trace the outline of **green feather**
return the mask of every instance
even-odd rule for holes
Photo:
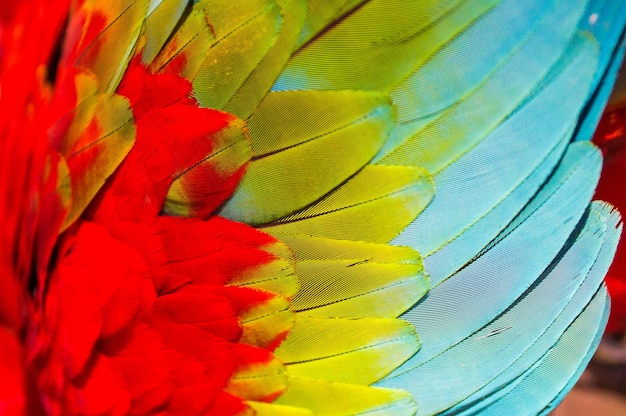
[[[243,180],[235,193],[223,208],[220,214],[232,219],[253,224],[261,224],[280,219],[316,201],[342,183],[369,162],[381,147],[393,122],[393,109],[384,95],[373,93],[345,91],[330,92],[310,91],[270,93],[249,120],[249,128],[253,149],[253,159]]]
[[[421,344],[413,327],[406,322],[394,319],[363,318],[359,319],[329,318],[298,316],[295,326],[286,341],[276,350],[275,355],[287,366],[289,375],[316,379],[368,385],[380,379],[418,351]],[[363,366],[363,362],[368,362],[373,365]]]
[[[434,187],[431,176],[425,169],[414,167],[368,165],[356,175],[327,196],[309,207],[274,224],[263,229],[270,232],[306,234],[323,237],[382,243],[387,242],[396,236],[402,230],[428,205],[434,194]]]
[[[210,27],[217,41],[209,49],[193,81],[195,96],[202,106],[211,108],[222,109],[237,92],[278,39],[282,23],[281,9],[275,1],[267,0],[251,0],[244,3],[236,2],[225,2],[217,0],[204,0],[195,5],[204,8]]]
[[[283,24],[280,29],[280,33],[275,43],[249,75],[223,109],[234,114],[243,119],[247,119],[258,104],[263,98],[275,81],[284,65],[294,50],[297,38],[305,18],[306,4],[305,0],[276,0],[281,10]]]

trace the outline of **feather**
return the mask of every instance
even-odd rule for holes
[[[622,16],[626,13],[626,4],[606,1],[595,1],[589,3],[588,8],[585,14],[588,18],[582,20],[580,25],[582,29],[590,32],[598,40],[599,50],[599,63],[592,86],[594,93],[587,108],[584,112],[584,117],[578,129],[575,140],[591,140],[593,134],[608,100],[618,72],[622,65],[626,43],[623,34]],[[598,24],[600,17],[604,22]]]
[[[133,116],[130,110],[128,101],[119,95],[105,94],[96,98],[91,116],[83,131],[79,135],[65,154],[72,178],[72,205],[65,221],[65,226],[74,222],[104,184],[106,179],[113,173],[130,150],[135,142],[136,129]]]
[[[274,86],[275,90],[298,89],[344,89],[385,91],[409,73],[452,37],[464,29],[494,5],[496,1],[486,1],[472,7],[459,1],[447,1],[443,2],[430,0],[414,2],[404,0],[386,1],[370,0],[330,26],[332,30],[325,31],[292,56]]]
[[[180,23],[180,27],[175,31],[165,45],[154,59],[150,62],[149,67],[152,72],[159,73],[170,73],[179,75],[191,81],[197,73],[210,47],[215,41],[215,36],[211,31],[209,26],[203,9],[199,7],[193,7],[186,19]]]
[[[623,54],[624,3],[601,0],[335,0],[193,0],[76,1],[71,7],[62,0],[31,0],[54,19],[44,23],[42,12],[20,5],[0,6],[10,17],[0,16],[0,106],[26,108],[13,122],[0,111],[0,147],[16,150],[17,163],[2,166],[0,188],[4,197],[15,187],[4,184],[14,168],[19,186],[29,188],[16,211],[9,210],[8,253],[0,258],[0,348],[12,357],[29,357],[7,375],[12,384],[31,374],[36,405],[53,414],[395,414],[546,413],[561,400],[591,355],[605,320],[606,295],[600,283],[614,253],[621,228],[619,217],[608,205],[590,202],[600,171],[600,152],[587,142]],[[9,47],[33,44],[36,34],[60,33],[22,60]],[[24,149],[2,143],[23,137],[32,137]],[[23,399],[27,392],[0,391],[0,408],[7,394]],[[5,332],[28,335],[26,341],[4,336]],[[15,62],[25,76],[10,69]]]
[[[280,405],[274,403],[268,404],[270,403],[247,401],[246,403],[255,411],[257,416],[313,416],[312,410],[300,407]]]
[[[238,314],[239,322],[242,328],[242,333],[239,341],[245,344],[267,348],[273,350],[286,336],[293,327],[295,321],[295,317],[290,309],[290,302],[285,298],[281,296],[268,296],[266,292],[255,290],[254,292],[257,296],[256,300],[252,302],[249,301],[241,307],[242,311]]]
[[[300,233],[323,237],[383,243],[391,240],[427,206],[434,193],[432,180],[427,171],[421,168],[397,166],[382,166],[368,165],[344,184],[316,203],[263,229],[270,233]]]
[[[429,278],[424,269],[419,254],[410,248],[345,240],[334,240],[304,235],[280,234],[276,235],[291,248],[297,265],[300,288],[291,302],[294,310],[307,316],[334,317],[372,317],[391,318],[396,317],[409,308],[424,295],[430,286]]]
[[[407,310],[423,297],[431,287],[422,265],[377,263],[365,259],[360,261],[350,260],[306,260],[297,262],[300,289],[292,302],[292,307],[295,311],[304,313],[308,316],[337,317],[355,317],[366,316],[395,318]]]
[[[59,118],[50,130],[52,146],[67,160],[71,178],[71,193],[72,203],[65,219],[64,228],[74,222],[91,201],[110,175],[114,172],[133,146],[136,139],[136,130],[135,121],[127,99],[119,95],[111,93],[101,93],[97,78],[92,73],[86,71],[71,71],[67,74],[75,102],[69,103],[76,107]],[[64,104],[58,106],[63,108]]]
[[[284,365],[270,353],[264,350],[250,348],[243,345],[237,345],[237,354],[240,362],[248,361],[245,365],[240,365],[237,370],[230,379],[225,390],[230,393],[248,400],[267,401],[271,401],[282,393],[287,388],[287,378]],[[250,362],[250,357],[254,357],[254,361]]]
[[[447,43],[389,93],[399,108],[398,124],[380,157],[382,163],[397,163],[402,160],[419,163],[436,173],[478,143],[530,95],[566,48],[576,27],[576,23],[584,2],[578,1],[573,4],[566,2],[556,2],[552,5],[512,2],[503,2],[485,14],[484,18]],[[542,12],[521,12],[525,17],[520,20],[518,7],[542,8]],[[461,74],[452,73],[440,76],[458,65],[467,67]],[[517,70],[522,67],[526,69],[523,75]]]
[[[276,233],[279,239],[287,244],[292,251],[295,260],[354,260],[355,262],[366,261],[385,264],[389,263],[419,265],[421,264],[421,258],[418,252],[413,249],[406,247],[383,244],[368,243],[360,241],[342,240],[336,240],[310,236],[303,234],[286,234]]]
[[[587,84],[593,75],[596,52],[594,43],[584,38],[578,38],[572,44],[567,54],[556,66],[529,100],[470,151],[466,153],[434,177],[438,190],[436,199],[415,222],[407,227],[393,243],[413,246],[426,257],[444,248],[458,238],[463,238],[463,243],[456,243],[453,249],[447,249],[437,258],[441,261],[433,267],[441,268],[443,263],[450,261],[446,256],[460,257],[455,266],[460,267],[478,251],[470,248],[479,248],[496,234],[487,232],[480,220],[505,199],[518,187],[522,187],[527,179],[552,152],[557,153],[549,159],[553,164],[563,146],[572,136],[576,116],[585,103],[588,92],[582,89],[571,89],[570,85]],[[509,200],[508,219],[501,212],[497,224],[505,224],[526,204],[527,199]],[[472,193],[464,193],[463,189],[475,189],[485,183],[491,184],[478,201]],[[477,240],[471,241],[463,237],[471,227],[478,227],[474,234]],[[533,175],[531,189],[536,190],[542,181],[542,176]],[[549,120],[546,125],[527,121],[541,119]],[[570,91],[577,96],[565,96],[562,91]],[[449,275],[444,272],[437,275],[443,278]],[[460,256],[461,252],[468,252],[464,258]]]
[[[123,76],[127,66],[133,56],[143,26],[143,22],[148,9],[149,0],[131,0],[130,2],[118,0],[104,4],[100,2],[87,0],[82,2],[76,18],[68,29],[68,51],[66,59],[70,61],[75,60],[76,65],[90,68],[96,76],[103,91],[107,92],[114,91],[117,87]]]
[[[606,219],[598,212],[592,209],[582,230],[571,245],[566,246],[535,284],[505,311],[484,327],[459,343],[406,374],[396,376],[390,385],[401,383],[414,391],[424,390],[428,386],[434,387],[434,392],[421,401],[420,412],[427,414],[439,413],[457,400],[465,398],[488,383],[494,383],[504,369],[516,369],[525,368],[520,357],[528,354],[528,348],[541,338],[551,338],[550,334],[561,334],[586,304],[588,297],[581,305],[580,300],[575,298],[577,292],[592,293],[601,285],[600,277],[605,271],[601,270],[592,277],[589,271],[595,264],[604,240],[608,238],[615,240],[613,234],[619,234],[615,228],[606,229]],[[448,375],[444,383],[433,386],[433,379],[444,372]],[[515,342],[521,337],[525,338],[526,343]],[[499,381],[491,389],[504,386]],[[497,354],[497,362],[490,359]],[[450,415],[458,410],[450,409]]]
[[[276,0],[281,10],[282,22],[279,34],[274,44],[267,53],[259,62],[236,92],[224,107],[224,110],[234,114],[246,120],[274,83],[285,63],[295,48],[295,44],[306,14],[306,0]]]
[[[555,63],[562,52],[577,53],[576,47],[570,52],[567,48],[576,26],[577,18],[576,13],[567,13],[570,7],[566,6],[552,18],[543,23],[548,27],[560,22],[565,26],[556,32],[554,39],[546,40],[550,33],[538,28],[526,35],[505,60],[497,65],[495,70],[466,97],[452,105],[444,108],[436,119],[403,141],[399,141],[397,147],[384,151],[379,163],[394,164],[417,164],[437,173],[480,142],[485,135],[489,133],[515,110],[517,106],[529,97]],[[515,6],[508,6],[504,3],[487,15],[485,19],[492,16],[496,25],[505,24],[506,20],[497,16],[497,11],[503,9],[510,13],[512,7],[519,7],[517,1]],[[546,55],[535,53],[539,42],[551,45],[554,49],[545,51]],[[455,59],[464,59],[463,55],[457,52],[460,48],[449,51]],[[472,37],[464,42],[483,44],[491,44]],[[473,35],[469,29],[457,39]],[[439,53],[444,53],[448,48],[456,45],[451,43]],[[444,63],[445,68],[454,65],[453,61]],[[590,59],[585,63],[594,66],[594,60]],[[405,119],[400,112],[399,121],[403,123]],[[527,71],[519,72],[519,67],[524,67]],[[438,64],[433,68],[439,68],[442,64]],[[481,30],[488,30],[480,25]]]
[[[150,0],[145,21],[145,45],[142,54],[142,59],[144,63],[148,63],[152,62],[165,43],[170,34],[181,17],[188,3],[188,0]]]
[[[212,135],[212,147],[210,151],[204,158],[193,165],[176,173],[167,193],[163,211],[169,214],[205,218],[215,211],[228,197],[237,186],[243,176],[249,160],[251,151],[250,146],[243,122],[237,119],[231,119],[226,127]]]
[[[370,161],[381,147],[393,121],[393,109],[385,96],[380,94],[347,91],[335,92],[305,91],[269,93],[249,120],[248,124],[252,142],[253,159],[243,180],[234,194],[222,208],[220,214],[228,218],[256,225],[280,219],[313,203],[344,182]]]
[[[214,217],[207,221],[182,221],[178,218],[164,218],[159,221],[159,233],[163,241],[168,263],[166,271],[170,276],[185,276],[186,281],[190,280],[201,285],[227,285],[267,291],[290,299],[297,291],[298,283],[290,256],[284,257],[277,253],[284,251],[283,244],[263,233],[258,233],[250,227],[223,219]],[[243,257],[235,259],[238,252]]]
[[[358,319],[324,318],[299,316],[290,335],[276,351],[276,356],[285,363],[289,374],[299,377],[368,385],[380,379],[417,351],[420,344],[419,339],[410,325],[401,321],[392,319],[364,318]],[[376,365],[356,371],[344,371],[337,373],[336,368],[348,369],[360,367],[360,363],[372,360]]]
[[[374,388],[366,386],[293,377],[289,380],[289,388],[275,403],[310,409],[317,415],[338,415],[338,416],[359,414],[380,415],[390,414],[399,415],[411,415],[415,414],[417,406],[410,395],[403,391],[397,390]]]
[[[137,142],[125,160],[123,167],[116,172],[115,181],[108,185],[110,190],[99,203],[100,218],[104,218],[106,210],[113,218],[126,215],[133,210],[118,208],[124,206],[140,207],[156,214],[161,211],[163,202],[169,196],[167,210],[199,216],[205,216],[220,205],[236,185],[249,156],[249,146],[241,122],[232,115],[209,109],[199,108],[196,101],[188,97],[191,87],[188,81],[171,74],[149,74],[136,58],[130,66],[118,91],[130,100],[137,129]],[[204,197],[198,200],[198,189],[206,190],[208,182],[216,177],[221,178],[220,186],[209,184],[213,198]],[[187,116],[204,121],[196,124],[187,123]],[[218,149],[231,156],[227,161],[220,157]]]
[[[313,0],[308,0],[307,5],[306,18],[303,25],[297,44],[299,48],[325,28],[330,26],[342,17],[360,5],[366,2],[366,0],[341,0],[337,1]]]
[[[590,216],[596,216],[602,223],[604,230],[603,241],[596,259],[579,287],[575,288],[576,292],[568,299],[567,304],[563,306],[555,320],[547,326],[541,335],[515,362],[482,388],[454,407],[447,413],[471,414],[495,401],[507,391],[513,388],[526,369],[532,369],[535,365],[554,345],[573,320],[590,301],[601,284],[602,278],[606,273],[615,253],[616,243],[619,239],[621,228],[618,224],[619,218],[610,207],[602,203],[593,202],[590,209]],[[549,296],[553,295],[548,292]]]
[[[279,37],[282,22],[281,9],[274,0],[256,0],[245,3],[204,0],[195,4],[204,10],[216,40],[208,51],[193,81],[195,95],[201,106],[220,109],[224,107],[235,94],[276,42]]]
[[[558,342],[535,367],[521,377],[520,381],[511,391],[488,407],[482,410],[480,414],[502,414],[502,412],[514,412],[520,414],[547,414],[554,407],[553,402],[554,398],[560,396],[561,389],[565,389],[571,379],[582,372],[581,361],[586,364],[592,356],[588,353],[599,343],[601,332],[597,327],[603,327],[608,317],[608,296],[605,289],[601,288],[590,304],[565,332]]]
[[[533,172],[499,204],[494,207],[469,228],[435,252],[424,258],[424,263],[432,279],[436,283],[446,279],[471,261],[478,252],[484,247],[509,224],[513,216],[519,211],[521,206],[531,199],[560,160],[567,146],[567,142],[563,140]],[[396,243],[400,243],[400,239],[408,234],[401,236]]]
[[[482,327],[512,304],[541,274],[548,267],[571,233],[584,211],[593,191],[599,172],[600,156],[591,144],[581,143],[570,148],[560,166],[551,179],[508,230],[503,231],[501,239],[497,240],[467,266],[434,287],[424,301],[402,316],[414,325],[421,337],[433,340],[432,344],[424,343],[421,352],[398,370],[396,374],[404,372],[436,356]],[[455,317],[444,326],[437,324],[451,316]],[[504,276],[494,280],[493,276]],[[596,176],[589,176],[592,171]]]

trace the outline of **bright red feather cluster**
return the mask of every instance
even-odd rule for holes
[[[242,344],[241,314],[275,296],[267,292],[227,284],[277,258],[263,248],[276,242],[273,238],[244,225],[211,216],[203,220],[161,215],[166,195],[174,180],[215,150],[216,135],[235,118],[219,111],[200,108],[191,95],[191,83],[174,75],[154,75],[135,58],[116,92],[129,100],[137,130],[135,146],[79,220],[57,238],[67,208],[58,192],[62,160],[55,147],[68,129],[77,97],[73,82],[78,69],[62,60],[54,86],[45,77],[68,7],[66,1],[35,1],[20,8],[3,1],[0,41],[0,134],[3,168],[0,183],[3,222],[0,279],[0,412],[4,415],[50,415],[153,414],[163,415],[238,414],[248,408],[231,383],[234,373],[272,360],[271,352],[285,335],[275,334],[253,345]],[[219,206],[234,188],[243,173],[243,168],[226,175],[206,168],[194,173],[213,190],[203,209],[204,215]],[[71,179],[89,174],[91,156],[88,152],[68,163]],[[11,50],[43,51],[20,62]],[[244,399],[271,400],[280,392],[263,392]],[[91,124],[84,134],[99,135],[97,123]],[[34,49],[34,39],[50,40]],[[20,38],[27,26],[32,32]],[[66,36],[71,40],[72,23]]]

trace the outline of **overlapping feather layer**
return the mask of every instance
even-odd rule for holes
[[[601,202],[589,205],[601,163],[598,152],[587,142],[620,58],[625,2],[542,0],[472,2],[459,0],[255,0],[251,1],[187,0],[78,1],[70,7],[61,0],[40,6],[56,18],[46,33],[61,43],[61,58],[50,66],[53,42],[31,64],[28,82],[50,91],[20,98],[39,105],[26,126],[38,125],[39,175],[45,181],[28,186],[42,203],[29,209],[41,217],[26,233],[35,243],[25,261],[37,264],[34,282],[15,265],[6,286],[29,311],[27,323],[19,324],[12,306],[2,324],[28,336],[10,338],[14,356],[23,353],[39,397],[15,406],[33,402],[51,414],[335,414],[547,413],[570,387],[593,350],[604,321],[607,297],[600,283],[613,255],[621,227],[617,214]],[[2,90],[16,77],[3,67]],[[48,78],[35,78],[36,66],[48,67]]]

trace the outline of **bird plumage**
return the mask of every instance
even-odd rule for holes
[[[589,141],[623,54],[626,3],[585,0],[464,1],[460,0],[257,0],[246,2],[214,0],[34,1],[16,6],[0,22],[0,108],[13,109],[21,128],[4,113],[0,118],[2,146],[3,249],[1,282],[0,345],[6,352],[6,380],[29,379],[29,392],[6,388],[0,400],[13,415],[35,410],[51,414],[536,414],[549,412],[569,390],[593,352],[606,320],[608,300],[602,282],[621,232],[619,214],[604,202],[590,202],[600,173],[601,154]],[[10,207],[12,169],[24,189],[15,210]],[[28,34],[23,25],[43,22],[42,9],[52,18]],[[33,36],[45,33],[46,44],[35,52]],[[34,167],[30,172],[18,169],[21,162]]]

